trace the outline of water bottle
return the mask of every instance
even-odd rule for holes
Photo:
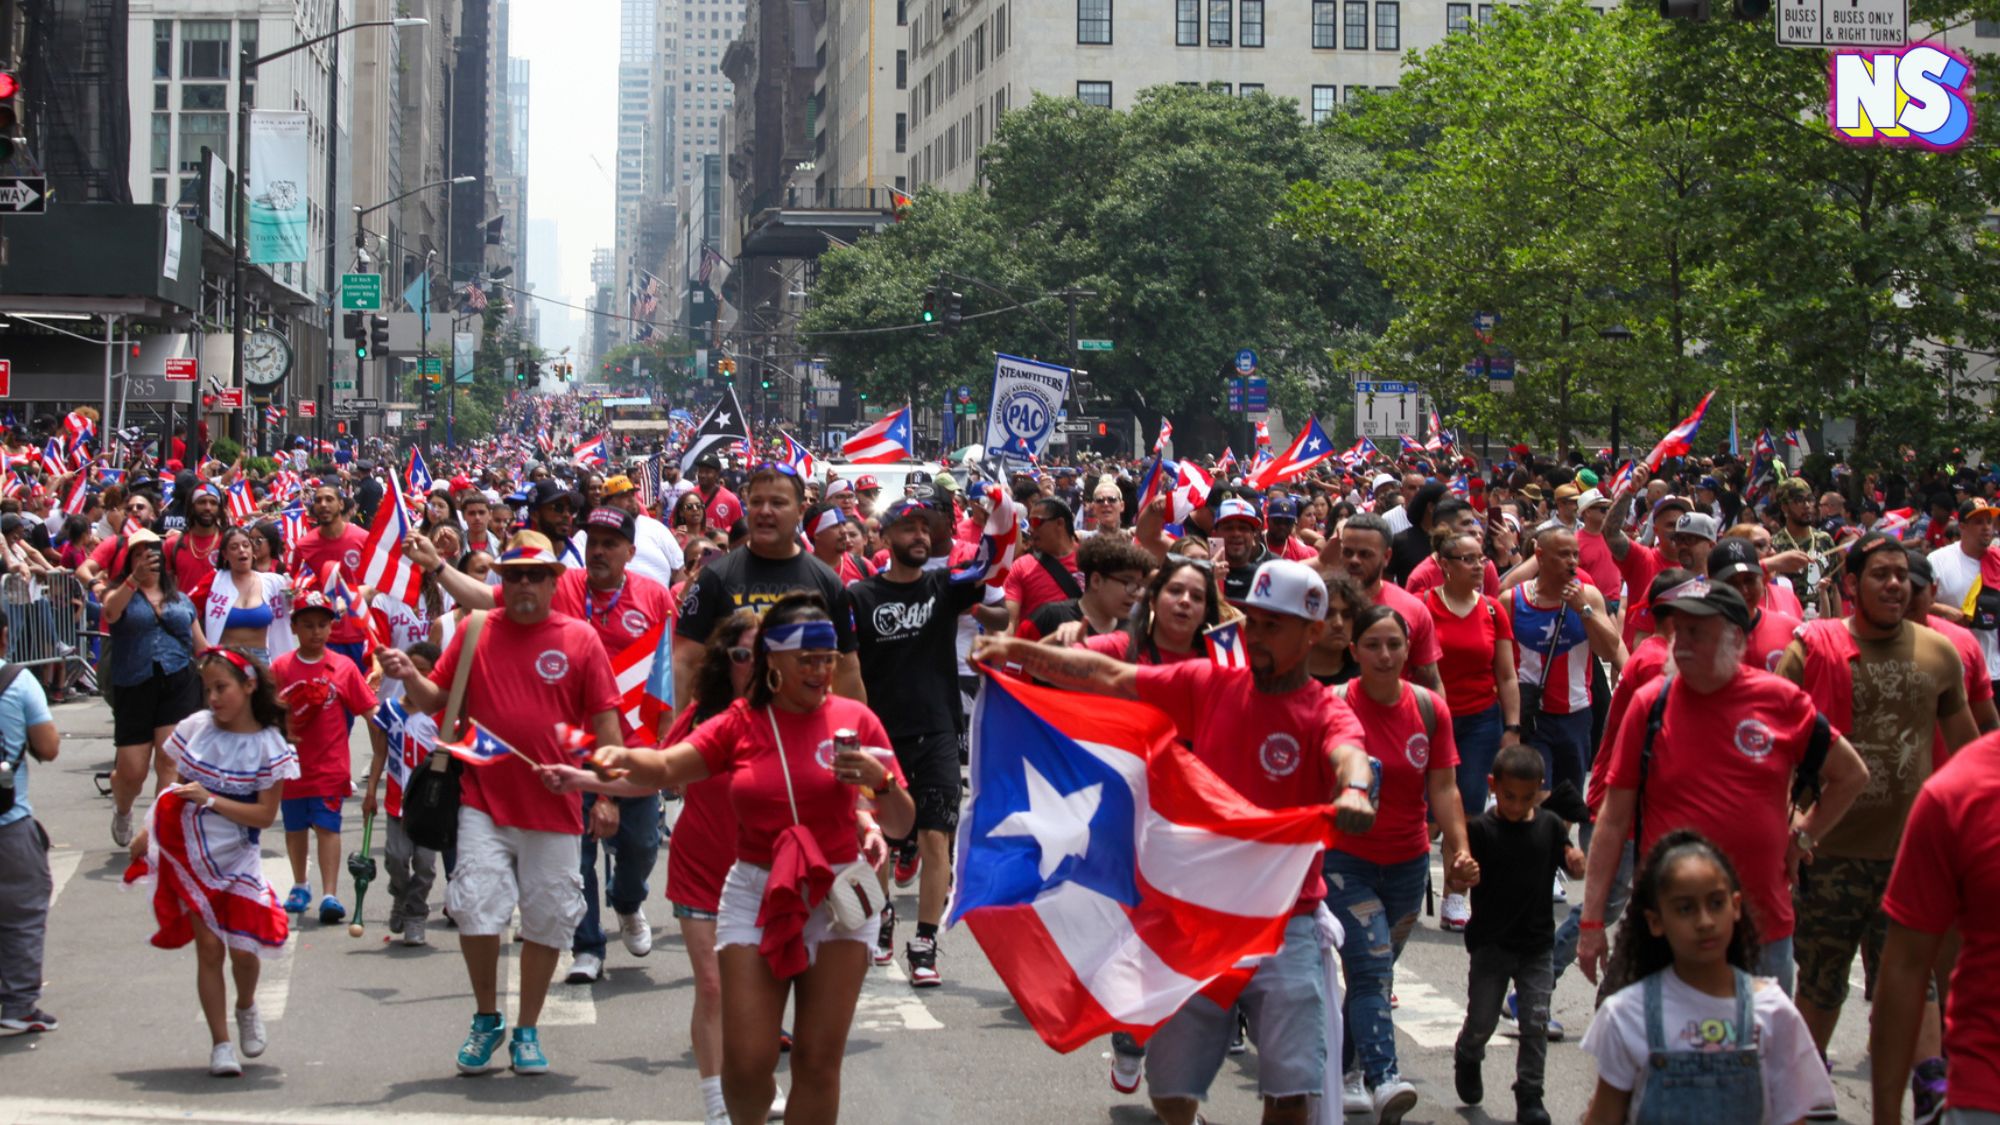
[[[11,762],[0,760],[0,790],[12,791],[15,787],[15,768]]]

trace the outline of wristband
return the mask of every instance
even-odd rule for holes
[[[1579,922],[1579,929],[1582,931],[1603,931],[1606,924],[1602,921],[1593,921],[1583,920]]]
[[[202,807],[207,810],[213,810],[216,803],[216,798],[212,795],[207,798]]]

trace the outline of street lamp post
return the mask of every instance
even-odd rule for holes
[[[1622,397],[1614,393],[1611,412],[1610,427],[1610,440],[1613,453],[1612,458],[1613,468],[1617,465],[1622,449],[1621,443]],[[1634,338],[1632,331],[1622,323],[1617,323],[1598,330],[1600,338],[1614,345],[1629,344]]]
[[[472,182],[476,177],[460,176],[431,182],[408,190],[379,203],[364,208],[357,205],[353,209],[355,224],[355,247],[358,262],[364,261],[366,232],[361,222],[366,216],[391,206],[414,195],[440,187]],[[329,352],[329,373],[332,369],[334,311],[330,295],[328,324]],[[329,258],[328,285],[331,294],[334,283],[333,269]],[[361,365],[357,362],[357,391],[361,390]],[[389,255],[385,252],[383,263],[386,271]],[[384,392],[388,390],[385,365]],[[418,310],[426,315],[428,310]]]
[[[252,57],[247,49],[239,53],[238,94],[237,175],[231,281],[232,357],[232,386],[244,387],[245,302],[244,295],[244,268],[248,264],[247,217],[249,206],[249,141],[252,106],[252,77],[262,65],[358,29],[382,26],[401,28],[428,25],[427,18],[409,17],[366,21],[340,27],[265,55]],[[337,111],[337,84],[329,92],[327,142],[331,156]],[[241,424],[240,420],[232,422],[232,429]]]

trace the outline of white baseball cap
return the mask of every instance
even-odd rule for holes
[[[1327,606],[1327,594],[1324,582],[1312,568],[1298,561],[1278,559],[1265,562],[1257,570],[1243,605],[1313,621],[1324,621]]]
[[[1212,522],[1217,527],[1228,520],[1239,519],[1250,521],[1260,528],[1264,526],[1264,521],[1255,504],[1241,498],[1231,497],[1223,501],[1219,506]]]
[[[1587,511],[1600,504],[1612,504],[1611,498],[1596,488],[1592,488],[1583,492],[1579,498],[1579,508],[1583,511]]]
[[[1370,493],[1377,491],[1385,485],[1393,485],[1400,486],[1400,479],[1388,473],[1378,473],[1371,479],[1369,489]]]

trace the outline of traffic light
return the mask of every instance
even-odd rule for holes
[[[8,160],[15,156],[20,143],[18,135],[21,127],[17,96],[20,92],[19,77],[13,71],[0,71],[0,160]]]
[[[368,359],[367,333],[363,322],[365,313],[360,312],[346,312],[343,318],[343,338],[353,341],[356,359],[363,360]]]
[[[943,315],[942,332],[952,333],[960,328],[963,317],[963,294],[954,290],[946,290],[943,294]]]
[[[389,341],[389,318],[384,314],[370,314],[368,320],[368,347],[377,351],[386,351]],[[358,348],[357,355],[364,359],[367,353]]]
[[[934,286],[925,290],[921,305],[921,318],[923,323],[927,325],[935,323],[937,316],[937,290]]]

